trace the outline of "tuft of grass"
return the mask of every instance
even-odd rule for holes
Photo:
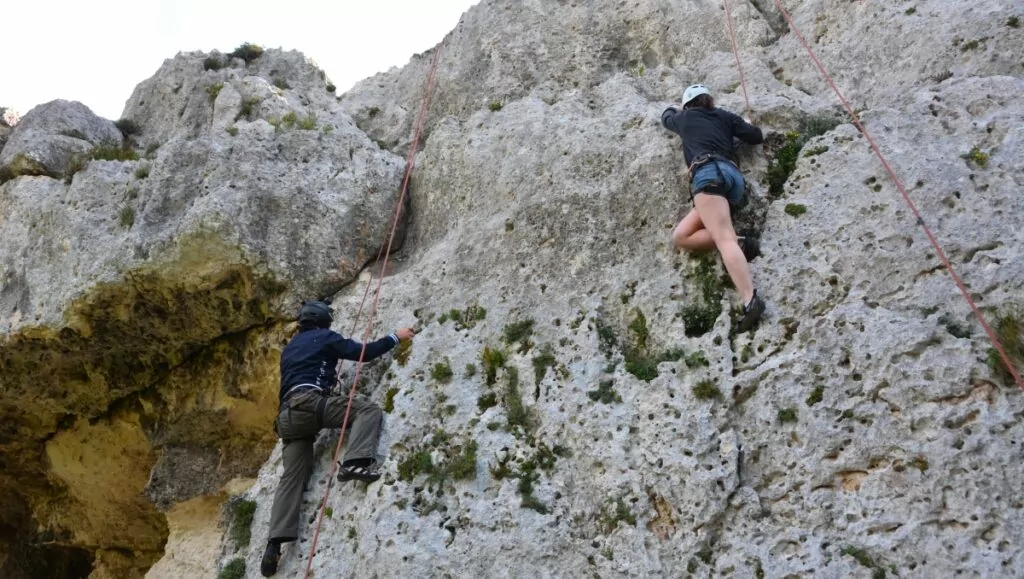
[[[605,323],[602,318],[594,318],[595,325],[598,335],[600,352],[604,353],[606,358],[610,358],[614,350],[618,344],[618,339],[613,328]]]
[[[866,550],[850,546],[847,546],[840,550],[842,555],[848,555],[854,558],[860,565],[872,570],[872,579],[884,579],[886,576],[886,571],[881,566],[877,564]]]
[[[1012,364],[1019,373],[1024,364],[1024,328],[1015,312],[1006,312],[996,315],[993,326],[999,340]],[[1007,385],[1012,385],[1014,381],[1012,374],[1006,367],[1001,357],[994,348],[989,348],[987,362],[995,377]]]
[[[243,579],[245,576],[246,564],[244,558],[235,558],[222,568],[217,577],[217,579]]]
[[[324,513],[327,518],[333,518],[333,508],[329,506],[328,506],[326,507],[325,508]]]
[[[497,406],[497,395],[493,392],[488,392],[488,393],[481,395],[478,399],[477,405],[481,413],[492,407]]]
[[[587,392],[587,396],[593,401],[605,404],[619,403],[623,402],[621,396],[615,391],[613,380],[607,379],[599,382],[598,389]]]
[[[220,82],[208,86],[205,90],[211,100],[211,101],[215,101],[217,97],[224,86],[224,84]]]
[[[477,367],[471,363],[467,363],[465,368],[464,375],[465,378],[471,378],[476,375],[477,371]]]
[[[503,331],[503,341],[510,345],[515,343],[526,344],[532,335],[535,321],[531,319],[527,319],[505,325]]]
[[[379,115],[381,111],[379,107],[374,106],[367,109],[367,116],[372,119]]]
[[[430,451],[423,449],[418,449],[404,457],[399,463],[397,468],[398,474],[398,479],[402,481],[410,482],[417,476],[421,474],[431,474],[434,469]]]
[[[801,204],[793,203],[787,203],[784,209],[784,212],[789,215],[794,217],[798,217],[806,213],[807,209],[805,205]]]
[[[804,153],[804,157],[811,157],[819,155],[824,153],[828,151],[830,147],[822,145],[824,146],[814,147],[808,150]]]
[[[243,548],[249,545],[251,537],[251,526],[256,508],[256,502],[251,500],[240,499],[235,501],[232,507],[232,520],[230,534],[231,539],[237,548]]]
[[[822,385],[817,385],[805,401],[808,406],[812,406],[822,401],[824,388]]]
[[[503,368],[507,361],[507,356],[503,350],[490,348],[486,345],[481,354],[481,361],[483,365],[485,376],[486,385],[492,385],[496,382],[497,372],[499,368]]]
[[[336,86],[332,83],[327,82],[326,87],[327,92],[331,93],[335,93],[336,89]]]
[[[628,327],[635,334],[635,345],[637,349],[646,349],[648,340],[650,335],[646,322],[646,318],[641,310],[637,309],[636,315]]]
[[[317,125],[316,124],[316,118],[314,114],[309,114],[305,116],[305,117],[298,121],[297,125],[300,130],[315,130]]]
[[[87,165],[89,161],[87,156],[79,154],[71,155],[65,175],[65,182],[69,184],[72,182],[74,175],[84,169]]]
[[[794,406],[789,408],[781,409],[778,410],[778,419],[780,423],[796,423],[798,420],[798,415],[797,410]]]
[[[490,102],[488,106],[489,110],[493,112],[497,112],[503,109],[503,104],[499,101],[495,100]]]
[[[449,319],[455,322],[457,329],[461,330],[474,328],[478,321],[485,320],[487,312],[486,309],[473,303],[464,310],[453,309],[439,317],[439,323],[443,323]]]
[[[523,403],[521,394],[519,390],[519,378],[517,369],[514,367],[509,367],[506,371],[508,380],[505,398],[505,402],[507,413],[507,428],[510,432],[514,432],[515,427],[520,427],[523,431],[527,433],[531,431],[533,426],[532,420],[530,415]]]
[[[263,54],[264,50],[261,46],[247,42],[245,42],[228,55],[230,58],[240,58],[248,64],[257,59]]]
[[[681,310],[680,314],[684,322],[685,334],[690,337],[699,337],[710,331],[722,310],[721,300],[724,294],[724,289],[718,276],[714,258],[709,255],[702,255],[697,258],[695,269],[687,277],[695,283],[700,294],[700,299],[688,305]]]
[[[546,343],[532,358],[532,364],[534,369],[535,383],[539,384],[545,376],[548,369],[554,367],[558,361],[555,358],[552,346]]]
[[[259,97],[255,96],[253,96],[243,100],[235,120],[237,120],[243,117],[251,121],[256,111],[256,106],[261,102]]]
[[[981,46],[982,39],[975,39],[963,43],[961,46],[961,51],[965,52],[969,50],[975,50]]]
[[[121,118],[113,124],[122,133],[123,137],[127,139],[128,137],[141,133],[141,128],[133,120]]]
[[[449,360],[446,357],[443,362],[439,362],[432,366],[430,372],[431,378],[442,383],[449,383],[454,375],[451,369]]]
[[[636,518],[629,507],[625,502],[621,496],[612,501],[608,501],[612,504],[600,514],[598,522],[605,534],[609,534],[617,528],[621,521],[632,526],[636,527]]]
[[[1019,16],[1014,15],[1014,16],[1009,17],[1006,23],[1006,26],[1015,29],[1020,28],[1021,24]]]
[[[142,165],[135,170],[134,175],[136,179],[145,179],[149,176],[150,170],[149,165]]]
[[[120,161],[138,160],[138,156],[136,152],[129,147],[122,147],[118,145],[109,143],[105,143],[95,146],[90,155],[93,160]]]
[[[126,229],[130,229],[133,225],[135,220],[136,214],[135,208],[128,204],[123,204],[118,212],[118,222],[120,226]]]
[[[239,130],[236,126],[232,125],[233,126],[230,126],[225,129],[227,133],[231,136],[237,136]]]
[[[478,445],[476,441],[471,440],[461,447],[458,452],[449,464],[448,469],[451,478],[455,480],[465,480],[475,478]]]
[[[413,345],[412,340],[403,340],[395,347],[393,356],[396,362],[402,367],[406,366],[412,351]]]
[[[224,63],[219,57],[213,56],[209,56],[204,59],[203,64],[205,71],[213,70],[215,71],[219,70],[224,67]]]
[[[777,152],[774,158],[769,160],[767,175],[769,186],[769,196],[777,198],[784,193],[784,184],[795,169],[797,160],[801,150],[808,140],[832,130],[841,123],[838,119],[826,116],[807,116],[799,120],[798,130],[789,132],[785,136],[785,143]]]
[[[274,78],[272,84],[277,88],[281,90],[286,90],[292,88],[285,78],[277,77],[279,78]]]
[[[696,399],[701,400],[715,400],[721,398],[721,392],[715,383],[709,379],[704,379],[693,386],[693,392]]]
[[[981,151],[978,146],[974,146],[968,153],[962,156],[962,158],[977,165],[982,168],[986,168],[989,160],[989,155]]]
[[[394,402],[395,396],[399,393],[400,389],[397,387],[391,387],[386,391],[384,403],[382,408],[384,412],[389,413],[393,412],[394,408]]]
[[[916,13],[916,7],[912,6],[908,8],[903,12],[907,15],[912,15]]]

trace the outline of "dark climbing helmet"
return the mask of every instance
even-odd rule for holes
[[[333,311],[329,304],[323,301],[316,301],[304,302],[299,312],[298,321],[300,325],[313,325],[317,327],[324,328],[329,328],[333,320]]]

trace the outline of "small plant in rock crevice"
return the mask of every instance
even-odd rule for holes
[[[451,369],[449,360],[447,358],[443,361],[437,363],[431,367],[430,375],[434,380],[444,384],[449,383],[454,375],[453,371]]]
[[[130,229],[134,224],[136,213],[135,208],[126,203],[121,206],[118,212],[118,224],[125,229]]]
[[[784,209],[785,213],[793,217],[798,217],[806,213],[807,209],[805,205],[793,203],[787,203]]]
[[[548,369],[554,367],[558,361],[555,358],[553,349],[550,344],[546,344],[532,357],[532,363],[534,370],[535,383],[539,385],[545,376]]]
[[[394,408],[394,401],[395,397],[401,390],[397,387],[390,387],[386,392],[384,402],[382,408],[383,412],[389,413],[393,412]]]
[[[636,518],[629,507],[625,502],[622,497],[618,497],[614,501],[610,501],[608,507],[603,510],[598,519],[598,522],[604,534],[610,534],[618,527],[620,522],[636,527]]]
[[[505,367],[507,356],[502,350],[486,346],[481,354],[481,360],[485,376],[485,381],[487,385],[492,385],[496,382],[498,369]]]
[[[696,399],[701,400],[716,400],[721,398],[721,392],[715,383],[708,378],[697,383],[693,388],[693,392]]]
[[[724,289],[717,274],[716,264],[712,256],[706,254],[696,257],[696,265],[691,273],[687,277],[696,284],[700,297],[682,309],[680,313],[684,323],[685,334],[690,337],[699,337],[710,331],[722,310],[721,301],[724,295]]]
[[[961,157],[966,160],[973,163],[982,168],[986,168],[989,160],[989,155],[981,151],[978,146],[974,146],[968,153]]]
[[[238,499],[231,504],[231,521],[230,538],[237,548],[243,548],[249,545],[251,537],[251,527],[257,504],[254,500]]]
[[[393,351],[393,357],[400,367],[405,367],[412,352],[413,344],[412,340],[401,340]]]
[[[796,423],[798,419],[797,409],[790,407],[791,408],[778,409],[778,419],[780,423]]]
[[[240,58],[248,64],[259,58],[263,54],[264,50],[261,46],[247,42],[245,42],[228,55],[230,58]]]
[[[217,576],[217,579],[243,579],[245,576],[246,564],[244,558],[235,558],[223,567]]]
[[[1011,363],[1019,374],[1024,366],[1024,328],[1016,312],[1010,311],[1005,311],[996,315],[992,326]],[[1014,381],[1012,374],[1006,367],[996,348],[989,348],[987,362],[995,377],[1007,386],[1013,385]]]
[[[488,106],[489,110],[493,112],[497,112],[503,109],[503,104],[499,101],[495,100],[490,102]]]
[[[604,404],[621,403],[623,398],[614,390],[614,381],[609,379],[599,381],[598,389],[587,392],[587,396],[593,401],[600,402]]]

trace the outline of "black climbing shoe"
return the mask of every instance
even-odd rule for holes
[[[265,577],[273,576],[277,571],[280,558],[280,544],[273,542],[269,542],[267,546],[261,561],[261,574]]]
[[[737,329],[737,333],[743,333],[752,329],[760,319],[766,308],[764,301],[758,296],[756,290],[750,302],[744,307],[742,316],[739,321]]]
[[[761,255],[760,251],[759,240],[757,237],[746,236],[742,237],[738,237],[738,242],[747,262],[752,262],[757,257]]]
[[[345,482],[351,480],[357,480],[369,483],[374,482],[380,479],[382,475],[378,472],[371,470],[366,466],[341,466],[338,473],[337,478],[339,482]]]

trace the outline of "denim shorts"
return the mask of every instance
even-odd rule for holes
[[[725,197],[731,205],[739,205],[743,199],[745,188],[743,176],[735,165],[726,161],[711,161],[701,166],[694,172],[691,182],[691,190],[694,195],[701,192]]]

